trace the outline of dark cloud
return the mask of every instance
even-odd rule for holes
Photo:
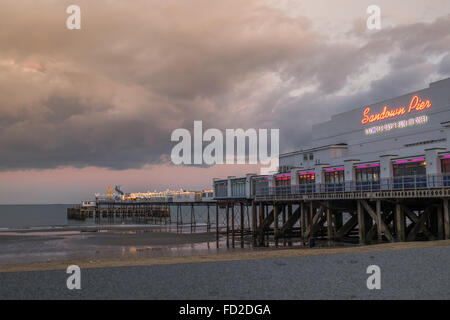
[[[439,71],[441,74],[446,75],[450,74],[450,53],[449,53],[442,59],[440,64]]]
[[[391,97],[426,86],[429,78],[437,74],[443,76],[450,75],[448,54],[438,65],[430,57],[444,55],[450,46],[450,15],[445,15],[430,24],[418,23],[387,28],[377,32],[366,32],[358,22],[349,34],[349,41],[334,42],[312,26],[306,17],[291,18],[279,10],[267,7],[262,1],[243,1],[234,0],[215,2],[208,0],[110,2],[110,7],[98,2],[81,0],[83,23],[81,31],[68,31],[65,27],[65,9],[69,2],[41,2],[38,11],[31,1],[3,0],[0,6],[0,155],[0,170],[70,166],[78,167],[95,166],[117,169],[138,168],[145,164],[166,162],[173,144],[169,137],[175,128],[192,129],[194,120],[203,120],[204,128],[281,128],[281,151],[292,150],[309,141],[311,126],[332,114]],[[385,74],[372,80],[369,68],[378,65],[384,56],[387,62]],[[368,85],[364,88],[352,91],[351,86],[360,81]],[[310,86],[310,90],[296,97],[292,92]]]

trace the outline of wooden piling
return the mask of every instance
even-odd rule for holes
[[[448,199],[444,197],[443,202],[443,209],[444,221],[445,239],[450,239],[450,216],[448,203]]]
[[[240,204],[240,228],[241,238],[241,246],[243,249],[244,245],[244,206],[242,202]]]
[[[210,219],[210,207],[208,203],[207,205],[207,232],[210,232],[210,228],[211,224]]]
[[[288,220],[290,220],[292,216],[293,212],[292,204],[288,204],[287,206],[288,212]],[[287,230],[288,234],[288,245],[292,247],[291,234],[292,229],[290,228]]]
[[[357,200],[357,206],[358,224],[359,240],[360,244],[365,244],[366,242],[366,228],[365,213],[363,210],[360,200]]]
[[[275,202],[273,206],[274,222],[274,232],[275,246],[278,246],[278,206]]]
[[[227,201],[226,208],[226,245],[228,249],[229,247],[229,204]]]
[[[405,218],[404,211],[402,208],[400,203],[396,203],[395,208],[396,212],[395,210],[396,217],[395,215],[396,223],[397,241],[401,241],[402,242],[406,241],[406,222]]]
[[[253,240],[253,245],[256,246],[257,246],[257,218],[256,209],[256,205],[255,201],[253,201],[251,202],[252,220],[252,228],[253,234],[252,232]]]
[[[305,206],[303,200],[300,204],[300,223],[300,227],[301,237],[304,245],[306,243],[306,239],[305,235],[306,231],[306,219]]]
[[[309,246],[312,247],[314,246],[314,231],[313,214],[313,210],[314,210],[312,201],[310,201],[309,206]]]
[[[438,239],[442,240],[445,239],[444,230],[444,223],[442,206],[441,205],[437,205],[439,206],[436,209],[437,227],[437,231]]]
[[[217,202],[216,205],[216,247],[219,248],[219,206]]]
[[[381,202],[380,200],[376,200],[376,207],[377,225],[377,233],[378,243],[382,243],[382,226],[381,207]]]
[[[283,227],[286,223],[286,216],[287,214],[286,209],[286,205],[284,204],[283,203],[281,207],[282,213],[282,225]],[[286,246],[286,238],[283,234],[283,246]]]
[[[332,219],[331,214],[330,201],[327,201],[326,206],[326,213],[327,229],[328,245],[331,246],[334,239],[332,225]]]
[[[232,214],[231,219],[231,228],[232,235],[231,233],[232,242],[232,246],[234,249],[235,245],[235,205],[233,201],[231,209],[232,207],[231,214]]]
[[[263,246],[264,238],[264,226],[263,222],[264,218],[264,206],[262,202],[260,202],[259,205],[259,221],[260,225],[259,236],[259,246]]]

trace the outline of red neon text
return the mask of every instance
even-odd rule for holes
[[[363,124],[371,123],[383,120],[397,117],[405,114],[406,113],[410,113],[414,110],[418,111],[422,111],[429,108],[433,105],[430,100],[423,101],[419,96],[415,95],[411,99],[408,111],[407,112],[405,107],[400,107],[395,109],[389,110],[387,106],[384,106],[383,111],[379,113],[374,114],[370,114],[370,107],[366,107],[363,112],[363,118],[361,122]]]

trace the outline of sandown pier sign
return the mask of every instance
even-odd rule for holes
[[[363,112],[363,117],[361,121],[363,125],[374,123],[384,120],[397,118],[409,114],[413,115],[415,113],[422,112],[431,108],[432,104],[431,100],[423,100],[418,95],[414,95],[411,99],[408,107],[402,106],[394,108],[390,108],[386,105],[384,106],[382,111],[378,113],[371,113],[371,107],[366,107]],[[394,129],[404,128],[424,124],[428,122],[428,115],[417,115],[408,119],[404,119],[371,127],[364,129],[365,134],[368,135],[390,131]]]

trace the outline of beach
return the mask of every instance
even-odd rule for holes
[[[252,248],[252,236],[246,237],[242,249],[238,241],[235,248],[227,248],[224,235],[216,243],[216,234],[201,227],[193,230],[189,227],[181,229],[171,226],[127,225],[47,227],[0,231],[0,299],[179,299],[183,300],[234,299],[450,299],[450,268],[450,241],[399,242],[368,245],[339,245],[327,246],[323,243],[314,248],[302,247],[297,241],[291,246]],[[80,267],[82,278],[82,290],[69,290],[66,285],[67,267],[75,264]],[[367,266],[378,265],[382,273],[382,290],[367,290]]]
[[[22,263],[49,262],[69,260],[91,260],[124,258],[128,259],[161,256],[194,255],[213,252],[217,251],[216,234],[211,232],[205,232],[204,228],[197,228],[191,232],[190,228],[178,229],[172,226],[132,225],[112,225],[108,226],[93,226],[25,229],[0,231],[0,270],[7,264]]]
[[[297,249],[263,249],[240,251],[229,250],[224,253],[201,255],[165,256],[144,258],[58,261],[0,265],[0,299],[180,299],[184,300],[197,299],[450,299],[450,268],[450,241],[430,242],[393,243],[377,245],[339,248]],[[81,267],[82,281],[81,290],[68,290],[66,286],[66,267],[75,263]],[[381,270],[381,290],[368,290],[366,283],[368,276],[366,270],[369,265],[378,265]]]

